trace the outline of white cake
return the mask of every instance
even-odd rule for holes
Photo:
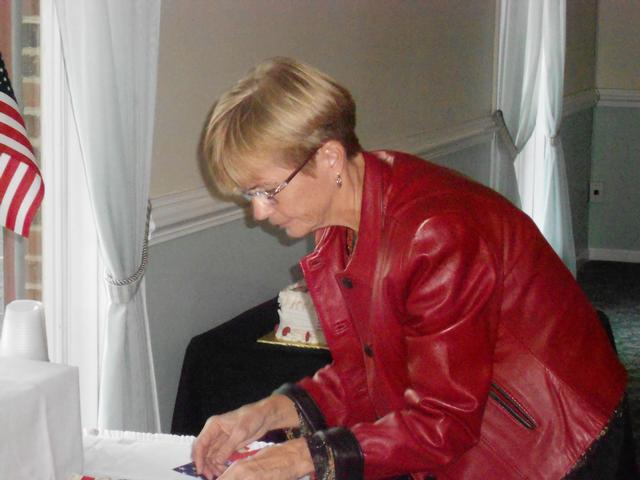
[[[302,281],[288,286],[280,292],[278,297],[279,307],[279,324],[277,325],[275,335],[278,340],[291,342],[302,343],[313,345],[325,345],[326,341],[324,336],[314,307],[312,301],[305,284]]]

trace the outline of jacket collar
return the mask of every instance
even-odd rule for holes
[[[328,256],[334,256],[330,261],[336,271],[358,278],[366,278],[374,266],[371,261],[378,249],[383,226],[387,195],[393,159],[391,155],[385,152],[363,152],[365,167],[361,205],[361,216],[355,249],[350,258],[346,258],[346,227],[339,226],[327,227],[316,232],[316,246],[313,252],[303,258],[301,262],[302,266],[315,259],[322,258],[326,261]]]

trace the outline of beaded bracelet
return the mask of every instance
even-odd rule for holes
[[[306,437],[306,441],[311,455],[316,475],[316,480],[335,480],[335,459],[333,451],[330,445],[326,443],[324,432],[320,431],[310,436]]]

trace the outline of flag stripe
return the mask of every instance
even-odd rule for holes
[[[10,148],[6,145],[0,144],[0,153],[4,153],[9,155],[9,158],[13,161],[27,164],[28,167],[36,170],[39,172],[38,166],[33,162],[31,158],[26,157],[19,152]]]
[[[21,234],[21,228],[17,228],[18,215],[26,196],[33,181],[36,176],[36,172],[32,169],[27,169],[25,173],[18,184],[8,211],[6,222],[7,227]]]
[[[41,180],[40,176],[33,173],[32,177],[26,189],[15,218],[15,230],[22,235],[25,235],[25,224],[27,220],[27,215],[30,210],[34,200],[40,190],[41,184]]]
[[[32,151],[29,148],[22,144],[7,136],[0,133],[0,144],[9,148],[20,154],[24,157],[28,158],[35,165],[35,158]],[[0,151],[6,150],[1,147],[0,146]]]
[[[4,202],[8,189],[9,184],[19,164],[18,162],[12,161],[10,156],[5,153],[3,153],[0,158],[0,166],[2,166],[2,174],[0,174],[0,202]]]
[[[12,117],[4,113],[0,112],[0,124],[5,124],[23,134],[26,139],[28,137],[25,126],[22,123],[17,121]]]
[[[19,163],[15,171],[11,177],[3,198],[0,204],[0,222],[8,228],[14,230],[7,222],[8,212],[12,205],[14,195],[27,170],[27,165],[23,163]]]
[[[9,116],[15,120],[19,123],[24,126],[24,121],[20,113],[19,107],[13,98],[6,94],[0,91],[0,113],[3,113]]]
[[[10,157],[7,153],[1,152],[0,153],[0,177],[2,177],[4,171],[9,162],[10,158]],[[0,190],[1,194],[2,190]]]
[[[44,185],[40,176],[36,177],[39,182],[38,189],[34,199],[33,199],[27,212],[26,213],[23,226],[23,236],[28,236],[29,231],[31,223],[34,217],[36,212],[40,205],[43,199],[45,190]]]
[[[0,121],[0,135],[3,135],[28,148],[30,144],[29,139],[21,132],[5,124]]]

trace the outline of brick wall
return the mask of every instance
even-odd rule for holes
[[[22,0],[22,9],[21,39],[22,47],[22,91],[23,115],[28,133],[33,147],[38,165],[40,165],[40,144],[41,140],[40,127],[40,4],[39,0]],[[42,300],[42,225],[41,216],[39,212],[33,220],[26,250],[26,285],[25,292],[27,298]]]

